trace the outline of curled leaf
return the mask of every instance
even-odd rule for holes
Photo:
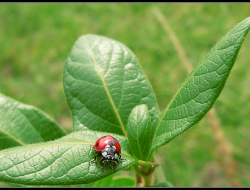
[[[1,137],[0,145],[0,149],[33,143],[41,142],[45,141],[54,140],[63,136],[66,135],[62,128],[46,114],[40,110],[32,106],[21,103],[13,99],[2,94],[0,94],[0,139]]]

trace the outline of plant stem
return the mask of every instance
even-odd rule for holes
[[[143,186],[146,187],[150,187],[154,184],[152,184],[153,180],[153,174],[148,175],[144,176],[143,175],[144,182]]]
[[[148,187],[152,186],[153,178],[153,173],[155,169],[156,168],[150,168],[140,165],[135,165],[134,168],[136,172],[137,187]]]
[[[136,174],[136,187],[142,187],[143,183],[142,176],[137,173]]]

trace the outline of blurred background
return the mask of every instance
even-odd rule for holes
[[[216,43],[233,27],[242,20],[250,16],[250,3],[244,3],[0,3],[0,93],[10,96],[23,103],[33,105],[46,112],[68,131],[72,131],[72,125],[71,114],[64,95],[63,86],[63,68],[67,57],[74,43],[79,36],[89,33],[101,35],[114,39],[128,46],[137,57],[155,92],[159,106],[162,111],[189,74],[177,50],[169,32],[164,29],[164,25],[168,25],[179,42],[181,48],[192,67],[196,66]],[[176,187],[211,187],[250,186],[250,122],[249,118],[250,110],[250,37],[249,35],[243,44],[224,89],[216,102],[213,113],[205,117],[196,125],[160,149],[156,155],[156,161],[162,165],[155,172],[155,180],[160,182],[168,180]],[[160,21],[159,17],[161,13],[165,21]]]

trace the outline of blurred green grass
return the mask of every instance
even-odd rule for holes
[[[157,20],[152,11],[154,5],[159,8],[178,37],[190,62],[194,66],[199,63],[210,49],[236,24],[249,16],[250,4],[246,3],[0,3],[0,92],[24,103],[33,105],[41,109],[50,115],[69,131],[72,131],[71,115],[64,96],[62,76],[64,64],[73,44],[79,36],[90,33],[106,36],[121,42],[128,46],[137,56],[155,91],[160,109],[163,110],[187,76],[186,72],[178,56],[168,35]],[[216,161],[216,154],[217,145],[213,137],[211,128],[205,118],[201,122],[159,150],[157,156],[162,164],[163,172],[167,180],[177,187],[198,186],[218,187],[229,186],[231,183]],[[244,42],[226,85],[215,105],[221,127],[232,147],[233,153],[237,166],[237,178],[241,186],[250,186],[250,123],[249,119],[250,107],[250,53],[250,37],[248,36]]]

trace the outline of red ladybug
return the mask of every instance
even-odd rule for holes
[[[106,164],[111,162],[115,164],[112,165],[112,169],[116,171],[114,168],[114,166],[118,164],[120,160],[125,160],[127,159],[122,159],[120,153],[121,155],[121,150],[120,143],[114,137],[110,135],[107,135],[102,137],[97,140],[94,146],[94,149],[99,153],[95,155],[95,158],[90,161],[90,163],[92,163],[96,161],[96,157],[99,156],[102,156],[101,160],[100,158],[100,163],[103,167],[102,170],[103,170]]]

